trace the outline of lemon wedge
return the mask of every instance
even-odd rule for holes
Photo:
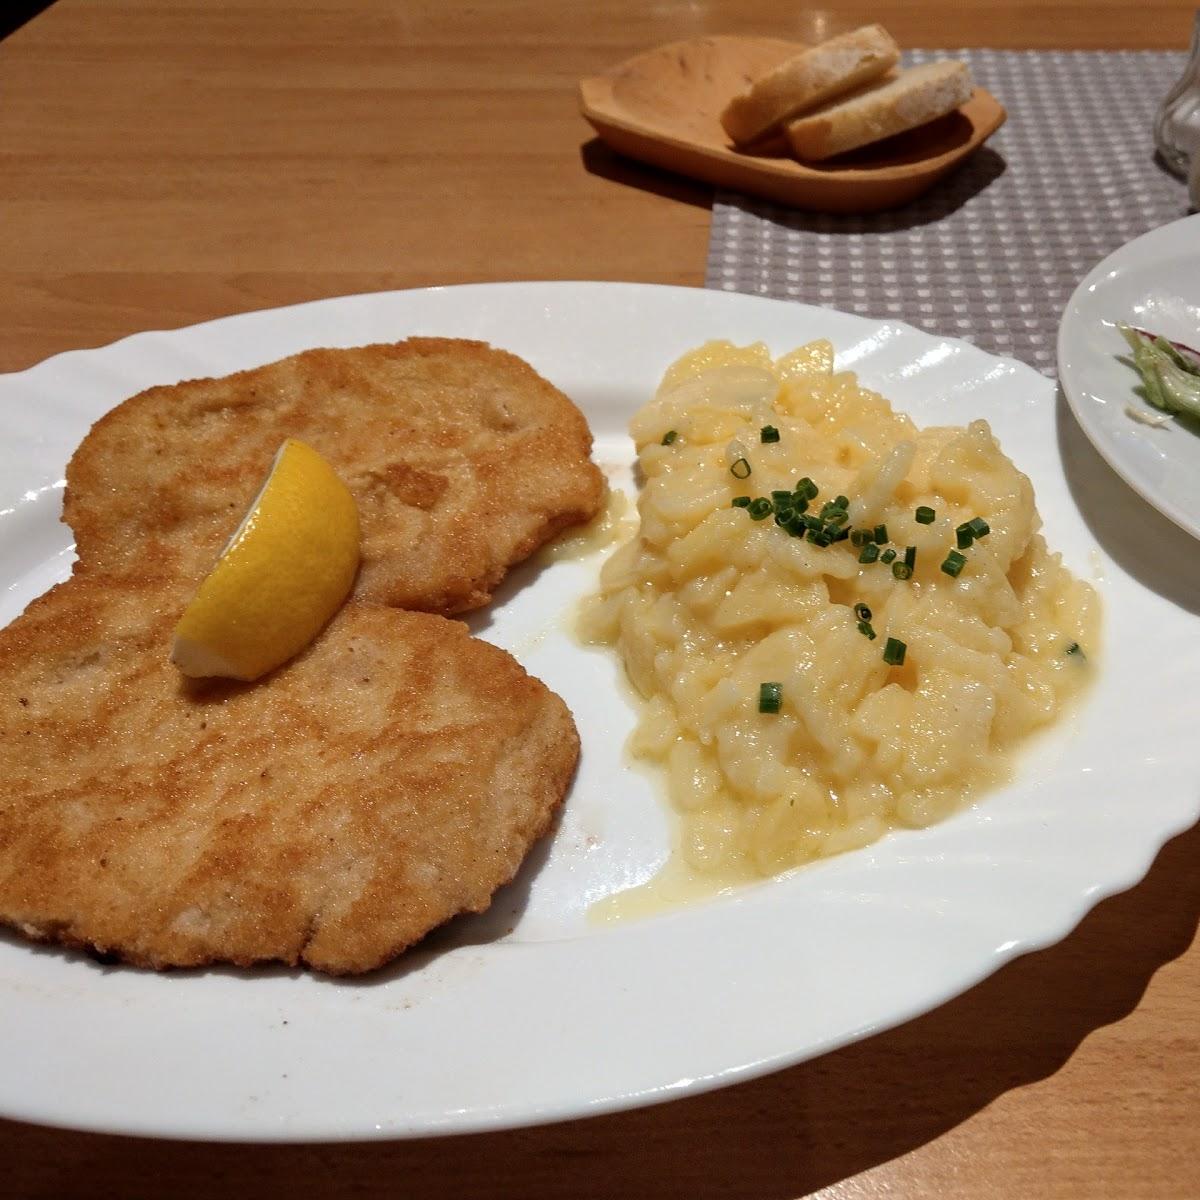
[[[354,498],[322,455],[302,442],[288,438],[277,453],[265,483],[209,575],[204,580],[175,629],[171,659],[188,677],[218,676],[250,681],[281,665],[309,644],[341,605],[350,591],[359,562],[359,518]]]

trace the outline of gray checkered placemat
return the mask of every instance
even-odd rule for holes
[[[1118,246],[1188,212],[1186,184],[1159,167],[1154,159],[1152,123],[1160,101],[1185,68],[1186,54],[1171,52],[1029,52],[965,50],[911,52],[905,59],[917,63],[945,56],[967,60],[977,81],[995,95],[1008,110],[1007,124],[959,169],[924,196],[900,209],[864,217],[807,213],[723,191],[715,197],[706,282],[709,287],[818,304],[880,318],[900,319],[937,333],[962,337],[987,350],[1021,359],[1048,374],[1054,374],[1057,327],[1067,298],[1083,275]]]

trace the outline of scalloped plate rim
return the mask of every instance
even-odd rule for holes
[[[106,1131],[208,1139],[275,1141],[369,1139],[508,1128],[659,1102],[780,1069],[899,1023],[959,994],[1018,954],[1059,941],[1097,901],[1142,879],[1162,844],[1200,817],[1200,798],[1173,782],[1185,769],[1169,761],[1159,769],[1172,785],[1147,827],[1122,808],[1104,809],[1111,824],[1085,828],[1084,863],[1069,860],[1045,882],[1053,901],[1014,922],[990,910],[931,907],[909,887],[904,917],[938,931],[940,942],[909,947],[919,960],[898,959],[895,946],[869,946],[894,995],[832,1013],[800,1011],[823,1033],[807,1037],[782,988],[798,983],[779,964],[828,936],[813,923],[770,925],[805,901],[849,919],[872,902],[870,890],[842,896],[838,881],[886,886],[889,871],[954,879],[944,850],[966,841],[993,871],[1016,871],[1015,863],[989,860],[988,846],[1002,846],[1006,822],[1024,810],[986,801],[931,830],[896,835],[867,850],[816,865],[724,901],[618,928],[587,939],[463,947],[375,987],[335,985],[271,973],[155,976],[99,971],[83,961],[0,941],[0,1015],[13,1040],[14,1067],[24,1054],[70,1065],[73,1088],[50,1086],[15,1068],[0,1085],[0,1112],[21,1119]],[[134,386],[172,352],[190,370],[194,347],[217,335],[246,333],[237,354],[274,358],[295,329],[326,317],[339,336],[364,313],[381,322],[398,313],[395,337],[422,331],[431,319],[456,326],[448,334],[509,328],[513,348],[549,375],[605,378],[606,369],[641,389],[654,387],[645,365],[723,326],[761,330],[778,349],[820,334],[854,335],[868,383],[876,369],[904,390],[952,369],[964,404],[982,394],[1012,405],[999,419],[1054,421],[1036,408],[1052,400],[1054,385],[1027,366],[901,324],[725,292],[622,283],[486,283],[342,297],[221,318],[173,331],[146,331],[93,350],[69,351],[0,380],[0,401],[15,388],[57,387],[56,377],[105,380],[97,391]],[[412,998],[405,1022],[458,1020],[484,1002],[508,1039],[487,1043],[504,1066],[525,1041],[546,1061],[588,1075],[512,1095],[476,1061],[455,1064],[498,1102],[423,1112],[393,1065],[406,1044],[381,1008]],[[764,989],[756,1000],[766,1034],[740,1027],[730,1032],[737,1047],[714,1054],[704,1038],[727,1027],[712,1011],[689,1020],[685,1045],[669,1005],[697,995],[659,963],[665,952],[700,974],[729,1003],[749,981]],[[727,955],[742,966],[770,952],[770,970],[721,981],[704,949],[721,932],[743,938]],[[1111,565],[1106,591],[1120,623],[1158,601]],[[605,1020],[616,1020],[627,1055],[597,1063],[589,1050]],[[360,1073],[331,1095],[325,1087],[331,1040]],[[216,1014],[235,1024],[241,1060],[213,1036]],[[1081,555],[1082,518],[1069,510],[1054,517]],[[163,1056],[163,1078],[137,1076],[150,1046]],[[841,977],[808,979],[805,995],[821,998]],[[473,1030],[454,1025],[466,1055],[481,1045]],[[943,971],[936,983],[915,969],[923,954]],[[659,1064],[646,1075],[632,1070],[639,1050]],[[562,1005],[568,998],[583,1029],[563,1026]],[[305,1076],[304,1087],[279,1083],[280,1068]],[[1038,450],[1048,491],[1061,487]],[[1036,780],[1002,793],[1038,796]],[[100,1070],[126,1073],[116,1093]],[[951,951],[959,935],[974,948],[968,956]],[[574,329],[579,341],[563,347],[560,330]],[[623,344],[632,365],[623,367],[613,355]],[[100,1032],[117,1039],[108,1059]],[[531,1001],[531,978],[548,992]],[[91,1019],[77,1022],[81,1000]],[[980,828],[1000,840],[979,842]],[[655,340],[643,332],[657,318]],[[289,1011],[291,1035],[279,1023]]]
[[[1136,440],[1157,444],[1165,458],[1187,463],[1186,472],[1200,470],[1200,438],[1184,428],[1153,430],[1137,425],[1122,411],[1115,421],[1108,416],[1108,404],[1120,399],[1146,410],[1133,391],[1138,381],[1133,371],[1116,360],[1127,348],[1115,329],[1115,320],[1132,320],[1131,299],[1121,295],[1127,276],[1158,260],[1188,253],[1200,272],[1200,212],[1162,225],[1120,246],[1094,266],[1075,287],[1064,308],[1056,345],[1059,379],[1069,405],[1082,430],[1116,474],[1141,497],[1193,536],[1200,539],[1200,485],[1181,492],[1179,475],[1165,482],[1155,480],[1135,451]],[[1111,329],[1108,347],[1098,347],[1101,326]],[[1188,340],[1189,329],[1170,329],[1167,334]],[[1194,310],[1200,314],[1200,288],[1195,288]],[[1190,342],[1200,342],[1200,320]],[[1107,296],[1114,296],[1111,308],[1104,308]],[[1089,320],[1099,324],[1089,328]]]

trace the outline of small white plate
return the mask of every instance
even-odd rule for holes
[[[1026,753],[1013,783],[931,830],[895,833],[873,846],[691,908],[606,928],[588,922],[589,903],[651,875],[668,850],[662,798],[648,774],[629,770],[621,746],[634,721],[612,654],[582,648],[568,633],[576,599],[595,584],[596,560],[522,567],[473,624],[566,698],[582,732],[583,760],[560,826],[484,916],[455,922],[389,968],[354,982],[280,970],[211,970],[154,975],[0,937],[0,1115],[123,1133],[263,1141],[397,1137],[513,1127],[661,1101],[781,1068],[899,1023],[956,995],[1016,955],[1062,938],[1099,898],[1137,882],[1164,841],[1200,816],[1194,714],[1176,699],[1200,676],[1200,561],[1166,544],[1168,561],[1136,559],[1150,521],[1164,542],[1190,540],[1122,489],[1113,499],[1106,469],[1068,423],[1056,427],[1055,385],[1026,366],[898,324],[731,293],[622,284],[492,284],[348,297],[133,337],[101,349],[68,353],[0,381],[0,622],[70,569],[70,533],[58,521],[63,465],[93,420],[147,385],[233,371],[319,345],[347,346],[420,334],[479,337],[521,355],[578,401],[595,431],[598,461],[626,484],[634,454],[625,427],[676,355],[712,337],[766,341],[778,353],[821,335],[835,342],[839,362],[925,425],[988,417],[1010,455],[1033,478],[1048,538],[1075,571],[1096,580],[1106,611],[1098,680],[1081,711]],[[1065,476],[1056,438],[1066,434],[1072,475]]]
[[[1058,336],[1058,373],[1066,398],[1085,433],[1113,469],[1141,496],[1194,536],[1200,537],[1200,435],[1176,421],[1156,429],[1131,418],[1126,410],[1129,405],[1156,412],[1133,392],[1141,380],[1134,370],[1117,359],[1129,349],[1115,326],[1121,321],[1200,349],[1200,214],[1161,227],[1128,243],[1097,265],[1080,283],[1066,305]]]

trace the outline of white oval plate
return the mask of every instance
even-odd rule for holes
[[[1129,350],[1116,327],[1118,322],[1134,325],[1196,347],[1200,346],[1200,213],[1160,227],[1124,245],[1095,267],[1080,283],[1068,301],[1060,326],[1057,351],[1059,378],[1068,401],[1085,433],[1110,465],[1140,495],[1191,534],[1200,538],[1200,435],[1176,422],[1155,429],[1129,417],[1127,405],[1156,412],[1133,392],[1140,377],[1117,358]]]
[[[1200,621],[1170,593],[1200,596],[1200,569],[1185,559],[1160,580],[1125,553],[1141,544],[1147,519],[1186,539],[1129,495],[1136,511],[1095,492],[1099,460],[1067,483],[1057,451],[1053,384],[1027,367],[908,327],[792,304],[719,292],[620,284],[483,285],[341,298],[133,337],[102,349],[65,354],[0,381],[0,621],[69,570],[70,535],[57,521],[63,464],[92,421],[126,396],[148,385],[244,368],[316,345],[353,345],[423,333],[479,337],[520,354],[581,403],[596,433],[598,460],[626,484],[634,454],[624,426],[678,353],[708,338],[765,339],[778,353],[819,335],[833,339],[840,361],[926,424],[986,416],[1036,486],[1049,538],[1076,571],[1097,578],[1107,612],[1100,681],[1077,718],[1029,751],[1013,784],[934,829],[893,834],[875,846],[691,908],[609,928],[588,924],[590,902],[650,875],[666,853],[666,823],[654,782],[624,764],[621,746],[634,721],[611,654],[580,648],[567,632],[574,601],[594,583],[597,560],[522,568],[474,624],[563,694],[578,717],[585,753],[560,829],[484,917],[453,923],[386,971],[344,983],[283,970],[146,973],[0,937],[0,1112],[8,1116],[93,1129],[211,1139],[296,1140],[411,1136],[517,1126],[655,1102],[784,1067],[905,1020],[961,992],[1013,956],[1063,937],[1098,898],[1138,881],[1163,842],[1200,816],[1191,708],[1173,702],[1200,670]]]

